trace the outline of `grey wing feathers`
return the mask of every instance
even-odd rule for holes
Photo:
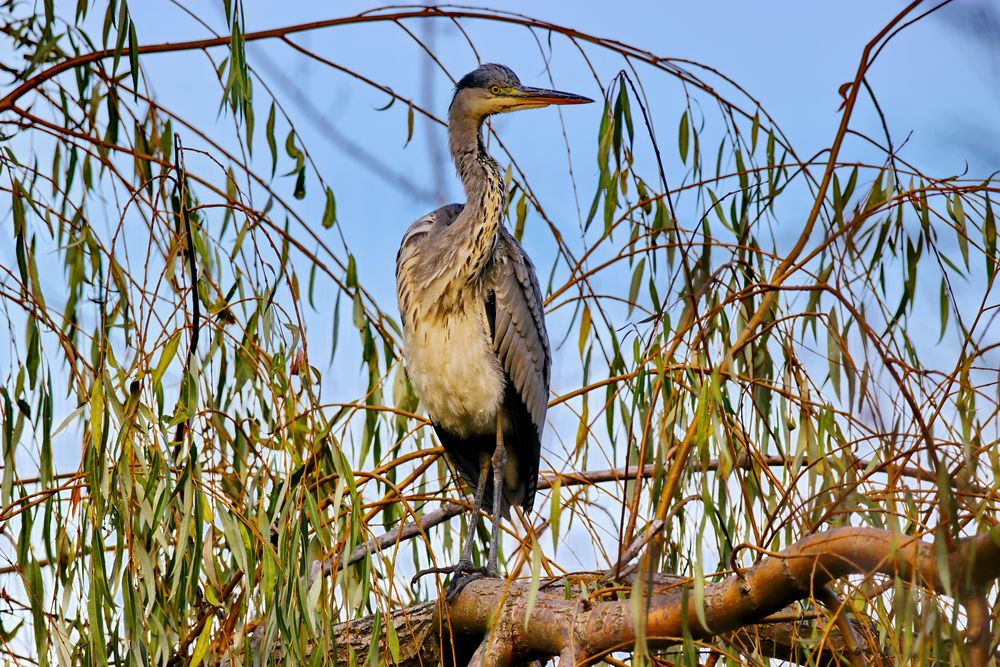
[[[411,292],[414,287],[417,272],[436,265],[438,261],[430,261],[425,256],[422,262],[420,256],[438,250],[434,243],[427,243],[441,228],[451,225],[463,209],[465,205],[453,203],[441,207],[423,216],[412,223],[405,233],[399,247],[396,258],[397,294],[399,302],[401,318],[405,327],[413,309],[419,306]],[[427,295],[420,295],[426,300]]]
[[[529,259],[515,239],[504,229],[501,233],[497,254],[499,259],[493,285],[496,315],[494,337],[494,345],[501,363],[528,411],[540,439],[543,430],[548,398],[551,362],[551,357],[542,308],[542,296],[534,269]]]
[[[403,261],[415,248],[414,244],[419,245],[431,231],[437,225],[449,226],[455,219],[465,206],[461,204],[453,203],[441,207],[423,216],[412,223],[403,236],[396,258],[396,268],[398,276]]]
[[[520,474],[523,486],[522,506],[530,513],[537,487],[541,440],[547,408],[551,361],[548,339],[545,327],[541,293],[532,264],[515,239],[504,228],[499,237],[493,281],[494,306],[493,341],[495,350],[508,378],[507,403],[518,451]]]
[[[521,247],[505,228],[501,228],[490,269],[484,277],[483,285],[492,295],[484,304],[493,336],[493,347],[507,378],[506,403],[513,437],[518,441],[518,464],[523,491],[520,501],[525,510],[531,510],[537,485],[540,444],[547,406],[551,358],[542,309],[542,297],[533,266]],[[419,272],[438,272],[461,259],[448,255],[454,250],[441,242],[437,235],[455,221],[463,207],[452,203],[426,215],[414,222],[406,232],[397,255],[397,291],[404,328],[417,309],[439,302],[439,295],[427,291],[434,282],[423,279]],[[491,452],[495,442],[493,433],[459,437],[434,424],[439,440],[463,479],[474,489],[479,481],[479,451]],[[492,490],[487,486],[484,507],[489,511],[492,506]],[[423,286],[420,295],[412,293],[415,283]]]

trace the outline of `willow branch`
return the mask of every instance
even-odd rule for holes
[[[358,562],[367,555],[373,555],[404,541],[414,538],[462,513],[472,505],[471,501],[462,502],[447,500],[445,506],[422,516],[418,521],[402,524],[380,536],[372,538],[357,547],[348,555],[343,564],[348,565]],[[549,489],[558,481],[561,486],[566,487],[633,480],[639,477],[650,478],[656,474],[656,464],[640,466],[574,472],[542,474],[539,479],[538,490]],[[608,572],[626,572],[622,569],[637,555],[637,549],[641,549],[665,524],[665,519],[654,519],[641,536]],[[782,456],[767,456],[760,459],[741,461],[733,465],[737,468],[749,468],[754,464],[774,467],[787,466],[794,464],[804,465],[809,463],[804,459],[800,461]],[[914,466],[886,466],[899,474],[929,482],[937,481],[933,473]],[[330,574],[336,559],[330,558],[317,565],[324,574]],[[704,467],[705,471],[715,471],[720,463],[716,460],[711,460]],[[856,463],[857,468],[866,469],[871,465],[868,461],[861,460]],[[675,504],[675,510],[681,508],[683,503]]]
[[[861,548],[875,543],[873,539],[863,540],[869,531],[847,529],[809,537],[779,555],[766,558],[758,565],[705,589],[702,612],[706,624],[702,626],[687,588],[676,588],[666,594],[655,594],[642,606],[649,611],[645,623],[646,641],[650,649],[670,646],[687,632],[696,640],[708,638],[760,620],[797,599],[809,598],[813,589],[847,573],[877,570],[883,562],[891,562],[891,553],[900,551],[900,546],[884,539],[875,557],[858,560]],[[504,587],[492,581],[474,581],[466,587],[451,606],[451,622],[470,631],[489,627],[491,615],[524,619],[517,644],[527,653],[558,655],[568,643],[575,646],[578,655],[595,656],[633,646],[637,639],[630,600],[600,602],[587,607],[553,596],[539,594],[530,613],[527,604],[528,583],[511,584],[504,596]]]
[[[647,645],[654,650],[677,644],[687,632],[694,640],[706,640],[765,621],[768,616],[799,600],[816,599],[829,582],[851,575],[884,574],[954,597],[966,604],[970,622],[966,641],[971,654],[977,658],[989,656],[990,622],[984,595],[986,587],[1000,576],[1000,531],[992,531],[958,541],[945,562],[936,557],[934,544],[903,534],[871,528],[842,528],[808,536],[783,551],[766,556],[758,564],[704,588],[701,623],[689,584],[672,582],[668,590],[652,593],[644,606],[648,611],[645,627]],[[449,627],[452,635],[478,646],[492,627],[504,633],[498,639],[511,659],[524,660],[548,656],[571,655],[578,661],[595,659],[612,651],[631,649],[637,640],[630,599],[599,601],[577,596],[567,600],[563,587],[540,590],[530,606],[531,582],[482,579],[470,582],[447,608],[443,602],[432,603],[436,627]],[[946,562],[947,575],[938,569]],[[945,586],[945,580],[953,582],[951,590]],[[369,635],[364,641],[379,641]]]

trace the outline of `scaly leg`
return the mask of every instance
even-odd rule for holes
[[[472,547],[476,534],[476,528],[481,510],[490,469],[490,459],[484,455],[481,456],[479,482],[477,486],[468,535],[464,543],[459,562],[456,566],[456,577],[463,571],[472,571]]]
[[[496,419],[496,447],[492,458],[493,470],[493,508],[491,542],[488,563],[486,570],[487,576],[499,576],[498,569],[498,552],[500,527],[503,513],[501,504],[505,499],[503,494],[504,474],[506,459],[506,453],[503,438],[501,413],[499,410]]]
[[[477,569],[473,567],[471,552],[476,533],[476,528],[481,510],[490,469],[491,460],[489,456],[482,455],[481,460],[479,481],[476,489],[473,509],[470,524],[469,533],[464,543],[460,558],[457,564],[451,567],[436,567],[428,568],[418,571],[413,577],[411,583],[415,584],[419,579],[428,574],[450,573],[452,576],[446,590],[446,597],[450,602],[470,580],[482,575],[482,568],[474,577],[462,577],[469,573],[476,573]]]
[[[482,574],[467,577],[463,575],[476,572],[472,562],[472,547],[476,534],[476,528],[481,510],[490,469],[490,458],[482,454],[480,468],[480,475],[478,484],[467,537],[464,543],[459,562],[453,567],[451,579],[446,590],[446,599],[450,601],[454,599],[465,585]]]

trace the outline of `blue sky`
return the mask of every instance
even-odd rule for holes
[[[502,8],[627,42],[661,55],[699,62],[726,74],[757,98],[780,125],[804,157],[828,146],[839,121],[839,85],[852,79],[864,44],[902,7],[902,3],[773,1],[769,2],[636,2],[617,12],[603,2],[505,2]],[[986,174],[1000,166],[992,161],[982,132],[997,134],[993,120],[1000,118],[996,55],[958,26],[955,8],[986,7],[986,0],[964,0],[898,35],[873,66],[869,77],[897,143],[909,137],[903,155],[936,176],[962,173],[967,161],[973,174]],[[405,149],[405,107],[397,105],[382,114],[372,110],[387,103],[385,96],[273,42],[250,46],[250,61],[266,73],[284,72],[288,80],[272,79],[286,100],[304,96],[335,130],[414,183],[451,201],[462,194],[443,149],[445,131],[417,117],[414,139]],[[438,203],[387,184],[376,174],[359,166],[327,132],[290,104],[291,112],[305,129],[321,171],[337,191],[339,212],[348,243],[357,250],[363,273],[374,290],[379,288],[379,276],[392,277],[392,252],[384,252],[411,220]],[[381,25],[329,29],[294,36],[298,43],[422,103],[443,117],[450,98],[450,81],[437,67],[427,67],[421,49],[397,27]],[[219,93],[203,57],[187,54],[150,57],[144,64],[159,97],[173,108],[212,121]],[[565,170],[566,154],[557,112],[550,110],[499,118],[494,125],[526,172],[558,174]],[[539,51],[525,30],[479,21],[463,22],[483,60],[507,63],[528,83],[547,83]],[[596,105],[563,113],[574,158],[582,207],[588,205],[596,173],[592,158],[600,109]],[[132,7],[142,43],[205,37],[207,31],[169,4],[149,1]],[[334,13],[325,3],[248,2],[244,5],[249,30],[344,15],[379,5],[355,2]],[[474,67],[476,60],[459,31],[442,20],[435,23],[433,37],[419,21],[405,24],[423,39],[432,39],[440,61],[455,78]],[[558,87],[599,98],[600,90],[575,49],[560,38],[553,40],[552,72]],[[654,106],[666,119],[656,124],[670,146],[682,106],[670,98],[679,88],[666,86],[650,95]],[[557,178],[536,180],[550,207],[571,203],[572,183]],[[868,100],[861,101],[852,128],[881,139],[880,124]],[[606,84],[623,65],[621,60],[590,49],[598,77]],[[216,2],[190,4],[206,22],[225,32],[221,9]],[[379,247],[371,243],[372,229],[379,231]]]
[[[503,8],[638,46],[659,55],[698,62],[729,77],[755,97],[783,129],[802,158],[828,147],[840,121],[838,87],[854,77],[863,46],[903,7],[903,3],[774,1],[770,2],[634,2],[617,11],[604,2],[508,2]],[[248,56],[287,101],[320,170],[336,191],[342,233],[358,260],[361,279],[386,309],[394,312],[393,262],[399,238],[410,221],[445,201],[461,199],[461,190],[444,152],[445,130],[417,116],[413,140],[406,146],[406,108],[401,103],[379,113],[387,97],[276,43],[251,45]],[[995,161],[1000,103],[996,55],[966,26],[970,8],[986,11],[986,1],[965,0],[898,34],[881,54],[868,76],[898,146],[906,139],[901,155],[931,175],[944,177],[965,171],[983,176],[1000,167]],[[575,230],[594,193],[597,175],[594,160],[600,105],[559,110],[551,109],[500,117],[493,125],[562,230]],[[296,35],[293,41],[413,99],[443,118],[450,99],[450,80],[403,30],[390,24],[329,29]],[[218,89],[203,56],[186,54],[147,58],[147,73],[165,104],[210,124],[216,116]],[[501,62],[513,67],[527,84],[549,85],[540,50],[526,29],[481,21],[462,22],[483,61]],[[619,57],[588,48],[597,79],[572,45],[556,36],[549,63],[556,87],[600,99],[598,80],[606,85],[625,64]],[[317,3],[250,2],[245,5],[248,30],[312,21],[376,6],[358,2],[335,12]],[[133,8],[142,43],[205,37],[205,30],[166,4],[150,3]],[[676,125],[684,106],[679,85],[639,68],[647,84],[657,132],[676,167]],[[430,40],[442,65],[456,79],[477,64],[463,34],[443,20],[429,26],[412,20],[405,24],[422,40]],[[355,397],[356,357],[351,356],[355,337],[347,336],[327,387],[332,397]],[[363,167],[343,147],[345,138],[431,195],[417,196]],[[579,364],[573,344],[556,356],[553,389],[557,394],[578,385]],[[571,440],[575,427],[572,417],[555,409],[545,448],[557,469],[565,451],[555,434]],[[547,267],[553,250],[549,234],[530,218],[524,243],[540,267]],[[881,124],[868,98],[862,98],[850,127],[882,142]],[[848,139],[841,157],[882,159],[859,139]],[[309,336],[315,348],[324,349],[329,328],[319,314]],[[201,18],[225,33],[221,9],[207,2]],[[301,208],[317,218],[323,202],[313,190]],[[809,201],[802,199],[802,213],[777,235],[797,235]],[[548,316],[554,339],[567,312]],[[567,147],[572,156],[574,181],[567,176]],[[590,467],[614,466],[614,460],[591,460]]]
[[[755,97],[783,129],[802,157],[828,147],[839,122],[839,86],[853,78],[863,46],[904,5],[856,0],[828,3],[786,1],[764,2],[636,2],[611,6],[606,2],[507,2],[502,8],[638,46],[659,55],[697,62],[727,75]],[[461,199],[461,190],[444,152],[445,130],[417,116],[412,140],[406,145],[406,107],[400,103],[383,112],[387,97],[276,42],[251,44],[248,59],[270,81],[292,115],[320,171],[337,195],[340,232],[357,257],[361,279],[387,311],[395,312],[393,264],[397,243],[410,221],[443,202]],[[997,51],[984,47],[991,23],[980,23],[981,32],[968,31],[969,8],[986,12],[988,0],[962,0],[895,37],[868,74],[897,144],[908,139],[902,155],[932,175],[944,177],[964,171],[983,176],[1000,167],[995,146],[1000,144]],[[598,172],[594,161],[600,104],[561,111],[550,109],[498,118],[493,125],[562,229],[575,230],[593,195]],[[294,41],[444,115],[450,100],[450,79],[435,65],[430,67],[418,43],[392,24],[335,28],[299,34]],[[218,115],[219,88],[210,62],[203,53],[152,55],[142,60],[148,83],[161,103],[209,130],[226,145],[234,146],[231,118]],[[514,68],[526,84],[550,85],[540,49],[527,30],[483,21],[462,23],[483,61],[502,62]],[[600,99],[601,90],[624,65],[621,58],[588,48],[597,79],[572,45],[559,36],[551,41],[551,73],[556,87]],[[170,2],[146,0],[130,4],[141,44],[209,37],[208,31]],[[244,3],[248,31],[351,14],[378,5],[258,1]],[[430,40],[441,63],[456,79],[477,64],[463,34],[444,20],[429,26],[415,21],[405,23],[421,40]],[[675,129],[683,107],[680,86],[639,69],[648,85],[656,129],[675,166]],[[333,369],[321,367],[326,354],[316,355],[332,399],[355,399],[360,378],[353,350],[357,336],[349,332]],[[524,243],[540,267],[548,267],[553,247],[549,233],[531,217]],[[360,164],[346,143],[361,147],[382,166],[427,192],[416,194]],[[881,140],[881,125],[868,99],[862,99],[851,127]],[[191,2],[188,7],[221,33],[227,32],[219,2]],[[329,317],[322,312],[311,316],[310,342],[322,351],[329,345]],[[297,206],[304,218],[318,223],[324,200],[312,181],[307,199]],[[553,389],[560,394],[577,380],[579,362],[560,366],[557,355]],[[850,155],[871,156],[859,140],[848,141]],[[270,164],[260,135],[255,159]],[[65,467],[75,468],[79,452],[66,452]],[[551,434],[546,448],[557,457],[560,446]],[[267,106],[258,111],[258,136],[263,126]],[[567,152],[571,155],[574,179],[567,177]],[[337,231],[326,231],[323,238],[337,243]],[[291,178],[277,186],[290,195]],[[212,168],[192,155],[190,165]],[[219,47],[210,53],[218,61],[226,52]],[[197,149],[197,141],[188,135],[184,144]],[[594,461],[590,467],[604,467],[614,462]],[[549,317],[557,324],[565,313]]]
[[[902,3],[716,2],[634,2],[615,12],[604,2],[507,2],[502,8],[634,45],[659,55],[696,62],[727,75],[760,101],[804,157],[828,146],[839,122],[839,86],[853,77],[863,45],[902,7]],[[382,112],[387,96],[273,41],[250,44],[249,59],[285,102],[320,171],[337,195],[340,231],[358,260],[360,278],[387,311],[394,311],[393,260],[401,232],[416,217],[446,201],[461,199],[461,190],[444,150],[445,130],[417,116],[412,141],[406,144],[406,107],[400,103]],[[962,0],[899,34],[882,53],[868,75],[898,145],[905,138],[903,156],[937,177],[963,172],[984,175],[995,169],[999,111],[997,51],[985,48],[992,25],[982,19],[974,32],[968,25],[987,14],[987,0]],[[593,194],[597,175],[594,160],[600,104],[557,111],[550,109],[496,118],[494,126],[561,229],[576,230]],[[399,26],[383,24],[334,28],[298,34],[291,39],[329,59],[383,84],[444,117],[450,98],[450,79]],[[201,52],[144,56],[145,76],[159,102],[189,118],[228,146],[235,146],[231,118],[218,113],[219,88],[209,59]],[[549,85],[540,46],[525,29],[469,19],[462,23],[483,61],[502,62],[513,67],[527,84]],[[555,86],[599,99],[601,90],[624,65],[622,58],[588,47],[595,74],[564,37],[544,44]],[[141,44],[209,37],[209,31],[172,3],[153,1],[130,4]],[[325,3],[245,2],[248,31],[351,14],[379,5],[356,2],[333,10]],[[431,43],[441,63],[455,79],[477,64],[463,34],[447,21],[405,23],[418,38]],[[658,136],[670,154],[675,151],[676,125],[684,106],[679,85],[639,68],[648,90]],[[343,385],[328,387],[338,398],[355,397],[358,376],[351,352],[357,336],[344,336],[342,357],[352,361],[329,376]],[[540,267],[547,266],[552,250],[551,236],[530,217],[524,243]],[[189,2],[188,8],[221,34],[227,32],[220,2]],[[869,100],[862,99],[851,127],[881,140],[880,124]],[[356,146],[415,187],[401,187],[356,160]],[[312,181],[307,199],[297,206],[306,221],[319,219],[324,200]],[[320,350],[329,346],[329,319],[319,314],[308,336]],[[269,162],[261,137],[266,107],[258,110],[257,159]],[[554,390],[565,390],[577,377],[561,376],[557,362]],[[852,155],[874,155],[849,139],[846,150]],[[567,153],[572,154],[573,181],[567,175]],[[278,187],[290,193],[292,182],[288,177]],[[185,145],[197,148],[197,140],[187,135]],[[336,243],[336,232],[328,231],[323,238]],[[211,50],[216,63],[226,50]]]
[[[550,2],[506,2],[502,8],[626,42],[664,56],[688,59],[716,69],[745,87],[771,113],[804,157],[828,145],[839,121],[839,86],[853,77],[863,45],[902,7],[902,3],[716,2],[629,2],[626,11],[610,11],[607,2]],[[967,160],[972,173],[985,174],[1000,166],[973,148],[984,146],[982,131],[995,132],[993,120],[1000,117],[996,57],[957,25],[955,8],[986,7],[986,0],[964,0],[899,34],[882,54],[869,75],[897,143],[909,136],[904,156],[939,177],[963,171]],[[274,42],[250,46],[250,61],[264,72],[284,72],[291,87],[275,79],[277,89],[287,100],[303,94],[336,131],[361,145],[393,170],[433,192],[443,190],[447,200],[460,198],[461,190],[442,151],[445,131],[417,118],[414,139],[405,149],[405,108],[400,104],[381,114],[372,111],[387,98]],[[421,49],[398,28],[383,25],[337,28],[300,34],[292,39],[338,63],[356,70],[443,115],[450,99],[450,82],[437,67],[427,68]],[[353,160],[292,104],[288,105],[306,130],[312,125],[311,150],[338,195],[338,209],[350,244],[360,249],[370,241],[372,227],[385,234],[379,242],[394,240],[408,223],[436,203],[388,185]],[[203,57],[186,54],[148,57],[144,65],[161,101],[209,122],[216,117],[218,90]],[[494,124],[527,172],[557,172],[566,165],[558,114],[549,110],[500,118]],[[539,52],[525,30],[466,20],[465,26],[483,59],[511,65],[526,82],[547,83]],[[206,37],[207,31],[167,2],[132,3],[141,43]],[[248,30],[345,15],[378,5],[355,2],[333,12],[326,3],[247,2],[245,8]],[[600,109],[596,106],[569,110],[563,116],[577,164],[581,200],[588,204],[595,173],[592,157]],[[551,63],[556,86],[597,97],[600,89],[574,49],[557,37]],[[456,78],[477,64],[461,33],[441,20],[434,25],[433,46],[442,63]],[[672,133],[682,108],[669,97],[678,91],[665,88],[652,94],[653,105],[669,119],[657,125]],[[376,284],[378,275],[391,276],[391,254],[374,248],[362,266]],[[868,100],[861,101],[853,128],[880,138],[880,124]],[[214,2],[190,3],[201,19],[225,33],[221,8]],[[599,78],[607,83],[624,64],[590,49]],[[548,178],[540,185],[552,204],[566,201],[567,182]],[[428,39],[427,27],[413,20],[406,25],[423,39]]]

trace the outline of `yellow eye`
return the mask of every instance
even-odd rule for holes
[[[490,92],[494,95],[498,95],[501,93],[501,89],[499,85],[494,85],[490,87]]]

